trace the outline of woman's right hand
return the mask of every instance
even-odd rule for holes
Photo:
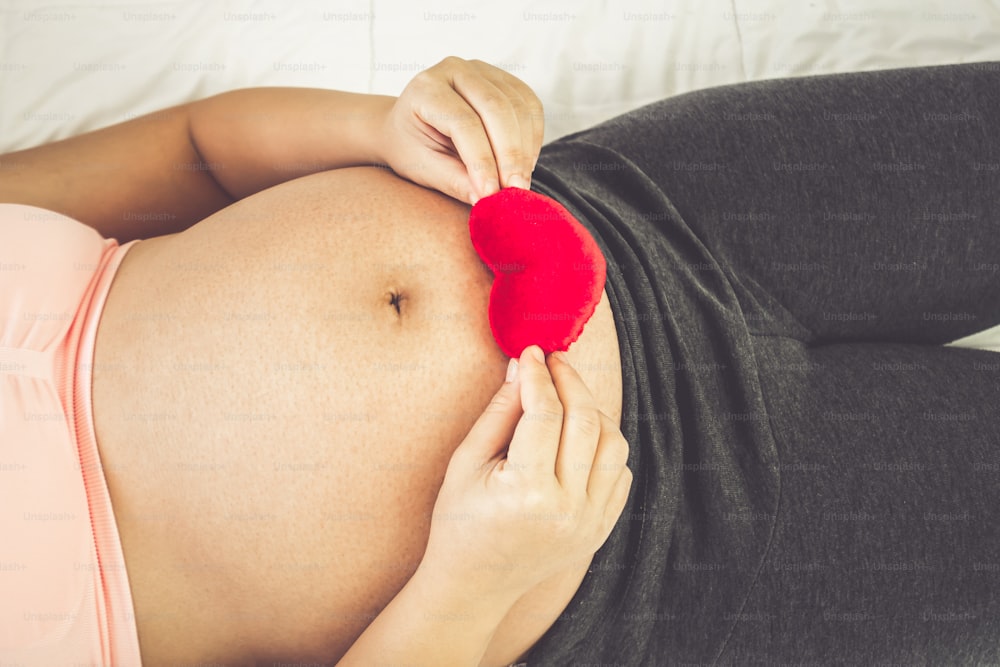
[[[549,355],[547,365],[540,348],[532,346],[522,351],[514,380],[505,382],[451,458],[433,513],[428,544],[417,573],[477,595],[513,600],[549,577],[590,557],[606,540],[624,508],[633,475],[626,465],[629,445],[614,422],[599,410],[591,393],[561,352]]]
[[[626,465],[629,446],[613,421],[599,411],[589,390],[560,352],[550,355],[547,364],[537,345],[522,351],[516,380],[505,383],[452,456],[432,515],[429,542],[416,572],[362,634],[337,665],[349,666],[379,663],[434,664],[481,664],[500,624],[518,599],[538,584],[590,557],[606,540],[625,505],[632,477]]]

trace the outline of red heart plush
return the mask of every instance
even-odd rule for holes
[[[478,200],[471,210],[469,222],[472,245],[494,276],[489,303],[489,321],[492,332],[500,348],[508,357],[517,357],[527,345],[538,344],[546,353],[566,349],[578,338],[601,297],[606,279],[606,266],[602,253],[591,235],[563,206],[549,197],[524,189],[510,187]]]

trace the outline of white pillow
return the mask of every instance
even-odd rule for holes
[[[496,63],[528,82],[547,107],[547,140],[578,130],[637,106],[689,90],[738,81],[783,76],[992,59],[1000,59],[1000,10],[988,0],[955,0],[942,9],[938,3],[907,0],[816,0],[807,4],[777,0],[630,0],[615,3],[596,0],[520,0],[460,2],[456,0],[295,0],[172,0],[110,0],[94,5],[16,0],[0,0],[0,152],[36,145],[228,89],[259,85],[314,86],[397,95],[413,74],[450,54]]]

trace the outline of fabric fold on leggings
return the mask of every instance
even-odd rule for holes
[[[1000,357],[989,351],[944,347],[944,343],[1000,323],[1000,64],[973,63],[753,82],[697,91],[658,102],[543,146],[531,188],[560,201],[592,232],[608,262],[607,291],[619,338],[623,380],[622,430],[629,442],[633,485],[626,509],[567,609],[527,656],[527,665],[981,664],[1000,661],[1000,370]]]
[[[533,189],[559,200],[593,233],[609,264],[606,288],[618,331],[623,381],[622,431],[631,445],[629,464],[635,476],[628,506],[607,544],[598,552],[578,594],[546,638],[534,650],[528,665],[573,664],[564,657],[621,665],[623,656],[660,655],[668,645],[670,654],[710,659],[719,654],[764,557],[773,524],[780,479],[773,442],[756,377],[751,343],[735,294],[721,272],[705,270],[718,265],[658,188],[621,156],[590,146],[582,163],[578,146],[555,145],[548,149],[535,172]],[[620,165],[599,180],[587,177],[600,164]],[[737,380],[739,392],[722,382]],[[742,521],[747,515],[765,520]]]

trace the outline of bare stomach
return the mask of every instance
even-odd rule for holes
[[[468,240],[468,207],[373,168],[355,168],[321,173],[272,188],[232,205],[180,234],[143,241],[127,254],[113,284],[98,331],[93,386],[95,425],[128,568],[144,662],[269,659],[331,661],[340,656],[411,575],[425,549],[430,513],[450,456],[503,380],[507,360],[492,338],[486,316],[491,277]],[[620,420],[621,384],[618,340],[606,295],[569,355],[605,412]],[[587,569],[585,565],[528,594],[501,628],[490,661],[513,661],[547,629],[571,598]]]

